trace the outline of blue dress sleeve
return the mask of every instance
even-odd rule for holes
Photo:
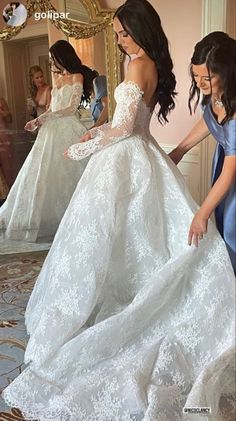
[[[225,156],[229,156],[236,155],[236,119],[230,119],[223,127],[225,143]]]
[[[98,101],[102,99],[100,98],[107,96],[107,85],[106,76],[102,75],[98,75],[94,80],[94,87],[95,99]]]

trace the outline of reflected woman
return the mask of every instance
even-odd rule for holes
[[[83,160],[79,166],[63,158],[63,151],[73,143],[78,134],[83,134],[86,130],[79,118],[78,108],[81,102],[89,100],[91,80],[94,76],[92,71],[81,63],[72,46],[66,41],[60,40],[50,47],[50,57],[55,86],[52,91],[52,101],[48,110],[35,119],[30,121],[26,124],[25,129],[31,131],[39,129],[38,135],[32,149],[22,167],[6,201],[0,210],[0,222],[4,232],[4,240],[17,240],[20,249],[29,249],[29,242],[33,248],[35,242],[51,241],[55,233],[76,186],[87,164],[87,159]]]
[[[35,65],[30,68],[29,72],[30,88],[30,96],[27,100],[27,110],[32,120],[33,119],[39,116],[46,111],[49,107],[51,100],[51,87],[45,83],[44,76],[42,69],[37,65]]]

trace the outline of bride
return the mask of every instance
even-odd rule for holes
[[[95,75],[93,71],[83,65],[70,44],[66,41],[60,39],[49,49],[52,69],[55,79],[55,86],[52,91],[52,101],[49,109],[37,118],[28,122],[24,129],[31,131],[41,128],[31,151],[22,167],[5,203],[0,210],[0,223],[4,242],[11,244],[11,240],[17,240],[15,247],[23,249],[34,249],[34,243],[41,243],[46,239],[50,241],[54,235],[79,180],[87,164],[87,160],[81,161],[79,165],[62,159],[64,150],[74,143],[74,138],[85,133],[86,129],[79,119],[78,110],[81,101],[88,101],[90,96],[90,86]],[[0,243],[0,252],[4,249],[4,245]]]
[[[41,420],[74,421],[162,421],[191,420],[191,407],[202,407],[217,421],[227,405],[230,411],[231,394],[234,380],[232,371],[233,349],[234,275],[224,243],[214,226],[209,221],[208,232],[198,247],[187,245],[188,229],[197,207],[185,187],[183,179],[176,167],[156,143],[149,132],[150,117],[157,103],[159,121],[166,121],[169,112],[174,106],[175,82],[167,42],[158,14],[146,0],[129,0],[115,12],[114,27],[120,47],[128,54],[138,55],[129,65],[125,81],[118,86],[115,93],[117,105],[112,123],[93,129],[81,138],[81,142],[70,147],[65,155],[77,161],[93,154],[82,176],[60,225],[28,304],[26,312],[26,325],[30,337],[25,356],[28,367],[3,391],[3,397],[9,405],[19,408],[26,418]]]

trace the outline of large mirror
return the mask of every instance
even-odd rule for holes
[[[113,96],[114,90],[120,80],[120,57],[115,40],[112,27],[113,10],[100,8],[99,0],[58,0],[53,2],[41,0],[32,1],[21,1],[27,12],[27,19],[19,26],[11,26],[2,19],[0,29],[0,98],[5,98],[11,111],[12,119],[9,126],[12,136],[14,154],[13,163],[15,178],[34,141],[34,136],[24,130],[24,125],[28,119],[26,107],[29,90],[29,80],[28,76],[29,68],[34,65],[39,65],[42,69],[47,83],[52,86],[52,81],[48,63],[48,47],[58,39],[66,39],[72,44],[83,63],[97,70],[99,74],[107,76],[109,118],[112,117],[115,106]],[[0,9],[4,10],[7,4],[6,0],[0,0]]]

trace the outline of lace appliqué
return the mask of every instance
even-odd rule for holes
[[[78,83],[73,84],[73,90],[70,101],[69,105],[65,108],[58,111],[52,111],[50,106],[49,110],[42,114],[38,117],[38,121],[40,122],[40,125],[42,125],[46,122],[50,120],[53,120],[62,117],[69,116],[75,114],[77,110],[81,100],[81,98],[83,91],[83,87],[81,83],[77,82]],[[59,89],[63,89],[63,86],[62,88]]]
[[[120,85],[117,89],[117,104],[112,123],[109,123],[97,128],[90,130],[91,135],[95,137],[86,142],[73,145],[69,148],[68,153],[69,157],[75,160],[79,160],[84,158],[105,147],[129,137],[133,132],[140,103],[142,101],[143,93],[137,84],[131,81],[129,81]]]

